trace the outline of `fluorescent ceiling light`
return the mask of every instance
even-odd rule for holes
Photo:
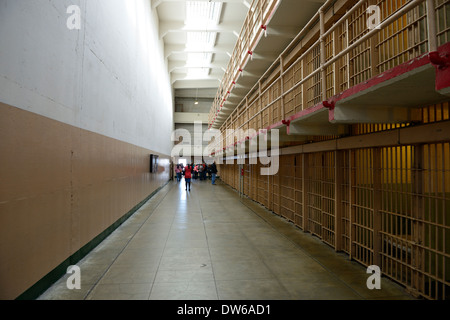
[[[188,53],[187,58],[187,62],[185,63],[189,66],[195,66],[197,67],[206,65],[204,64],[206,63],[211,63],[212,59],[212,53]]]
[[[188,69],[187,78],[192,79],[199,79],[208,77],[210,69],[208,68],[190,68]]]
[[[212,61],[212,53],[208,53],[215,45],[217,36],[217,32],[208,32],[208,29],[212,28],[218,25],[220,20],[223,4],[222,2],[190,1],[186,1],[186,18],[185,23],[188,27],[199,31],[197,32],[187,32],[187,36],[186,47],[187,51],[195,51],[199,53],[188,53],[187,66],[195,66],[198,68],[188,68],[187,78],[195,79],[206,78],[210,72],[210,68],[206,68]]]
[[[222,8],[222,2],[191,1],[186,1],[186,25],[203,27],[214,26],[219,24]]]
[[[202,48],[204,50],[212,49],[214,46],[216,41],[217,33],[215,32],[187,32],[187,37],[186,46],[188,50],[191,49],[198,49]]]

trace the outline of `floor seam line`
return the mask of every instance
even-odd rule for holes
[[[260,259],[266,268],[269,270],[270,274],[272,274],[274,278],[292,299],[293,298],[291,293],[289,291],[278,278],[275,272],[273,272],[271,268],[267,265],[263,258],[263,256],[261,252],[247,236],[244,232],[241,231],[241,232],[245,238],[246,238],[250,245],[257,254],[257,256],[261,258]],[[244,207],[248,208],[243,202],[241,197],[239,197],[239,201]],[[264,219],[263,221],[267,224],[267,223]],[[249,209],[253,212],[250,208]]]
[[[202,218],[202,223],[205,234],[208,251],[209,256],[211,263],[211,268],[213,276],[215,289],[217,297],[217,300],[220,300],[217,284],[216,276],[215,275],[213,263],[211,253],[210,247],[208,239],[208,235],[206,231],[205,221],[202,208],[201,207],[200,203],[197,196],[197,200]]]
[[[172,219],[172,221],[170,225],[169,231],[166,238],[165,242],[164,247],[161,254],[158,265],[156,269],[155,273],[147,299],[148,300],[150,300],[150,297],[153,291],[153,288],[155,283],[156,277],[158,273],[165,250],[167,246],[167,242],[170,234],[170,230],[172,229],[174,218],[175,220],[175,214]],[[157,208],[161,203],[172,190],[174,188],[175,184],[174,185],[173,182],[171,187],[158,204]]]
[[[118,258],[128,246],[130,242],[131,242],[142,227],[152,215],[154,211],[160,204],[164,199],[168,192],[170,192],[170,191],[172,187],[170,187],[170,188],[163,197],[152,210],[152,211],[149,215],[134,233],[132,237],[126,242],[126,244],[113,260],[108,266],[106,269],[97,280],[91,287],[84,296],[82,300],[86,300],[88,297],[98,285],[98,284],[103,278]],[[144,205],[150,201],[152,199],[149,199]],[[135,213],[130,217],[131,218]]]

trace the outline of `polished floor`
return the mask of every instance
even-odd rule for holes
[[[81,289],[68,290],[66,282],[69,275],[64,276],[41,296],[39,300],[117,300],[303,300],[412,299],[401,286],[382,276],[381,289],[368,290],[366,283],[369,276],[364,267],[355,262],[349,261],[346,255],[338,253],[311,235],[304,233],[282,218],[271,213],[253,201],[239,197],[238,193],[218,181],[214,187],[210,181],[193,181],[191,192],[185,190],[183,182],[170,182],[86,257],[77,264],[81,271]]]

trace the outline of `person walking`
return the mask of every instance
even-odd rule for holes
[[[200,181],[204,180],[204,171],[203,164],[199,164],[198,169],[199,171]]]
[[[180,182],[181,180],[181,170],[180,165],[177,165],[175,171],[177,179],[177,182]]]
[[[215,162],[211,165],[211,175],[212,185],[215,185],[215,181],[217,172],[218,172]]]
[[[204,162],[202,165],[202,180],[206,180],[207,166]]]
[[[193,178],[195,181],[198,177],[198,165],[195,165],[193,168],[194,173]]]
[[[187,191],[188,190],[190,191],[191,184],[192,172],[192,167],[191,165],[187,165],[185,168],[185,178],[186,186],[185,190]]]

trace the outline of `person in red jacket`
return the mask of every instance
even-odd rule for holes
[[[187,165],[185,168],[185,175],[186,189],[184,190],[188,190],[188,185],[189,187],[189,192],[190,190],[191,181],[192,175],[192,167],[191,165]]]

